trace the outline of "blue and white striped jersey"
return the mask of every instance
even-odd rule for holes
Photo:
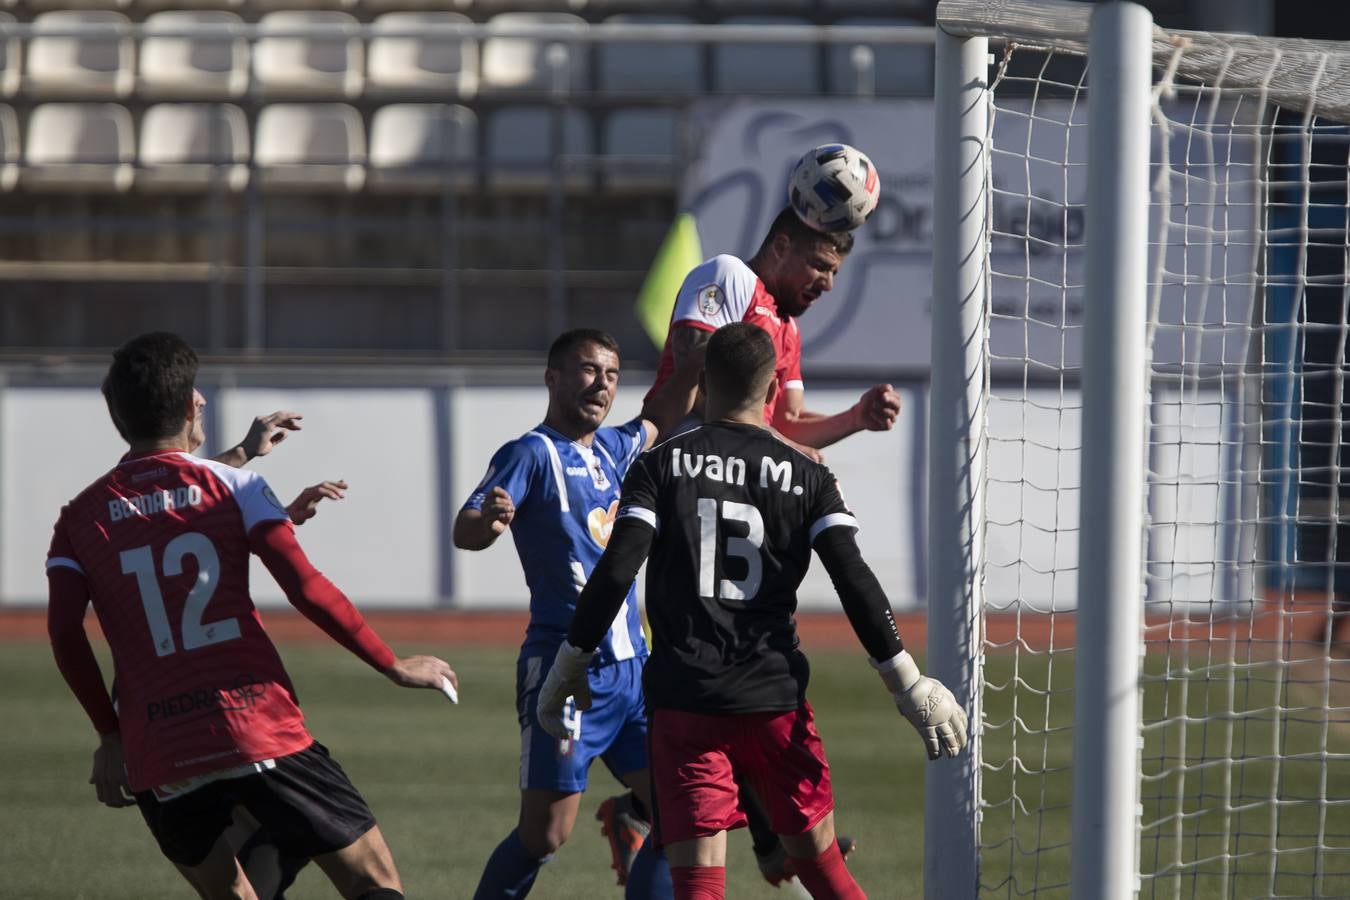
[[[641,451],[646,437],[640,417],[621,426],[599,428],[590,448],[575,442],[542,424],[500,448],[492,459],[486,475],[463,508],[481,509],[487,494],[499,485],[509,493],[517,509],[510,528],[530,592],[530,620],[521,654],[551,653],[565,639],[580,591],[607,544],[619,503],[620,486],[629,468]],[[608,636],[598,645],[596,661],[601,664],[648,655],[632,586]]]

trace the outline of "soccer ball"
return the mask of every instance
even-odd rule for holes
[[[868,157],[856,148],[843,144],[829,144],[816,147],[801,157],[793,167],[788,184],[789,203],[799,218],[810,227],[821,232],[851,231],[862,225],[876,208],[880,189],[878,172]]]

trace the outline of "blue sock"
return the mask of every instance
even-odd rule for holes
[[[669,865],[664,853],[653,848],[651,842],[645,842],[635,857],[630,872],[625,891],[625,900],[671,900],[673,896],[673,884]]]
[[[497,847],[488,860],[474,895],[474,900],[520,900],[528,895],[541,868],[552,856],[547,856],[542,859],[532,859],[514,829]]]

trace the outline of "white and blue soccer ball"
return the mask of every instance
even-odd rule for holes
[[[821,232],[851,231],[862,225],[877,207],[880,190],[879,178],[876,168],[865,154],[852,146],[837,143],[818,146],[803,155],[792,168],[788,186],[789,203],[799,218],[810,227]]]

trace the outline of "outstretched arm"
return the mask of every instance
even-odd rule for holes
[[[775,416],[774,426],[780,433],[794,442],[820,449],[862,430],[885,431],[893,427],[901,406],[899,396],[889,384],[879,384],[870,389],[850,408],[834,415],[825,415],[804,409],[804,393],[799,389],[789,389]]]
[[[316,507],[323,499],[340,500],[345,498],[344,492],[349,487],[345,480],[330,480],[305,488],[285,509],[293,524],[300,525],[317,515]]]
[[[948,689],[937,680],[922,675],[916,663],[901,643],[890,606],[878,581],[858,551],[852,527],[835,526],[824,528],[816,537],[813,544],[833,582],[852,625],[899,711],[918,731],[930,759],[936,759],[943,754],[954,758],[967,743],[968,718]]]
[[[242,442],[212,458],[217,462],[239,469],[253,459],[267,454],[287,437],[287,432],[302,430],[299,422],[304,416],[294,411],[277,411],[270,415],[256,417]]]
[[[424,687],[440,690],[442,676],[458,687],[457,677],[448,664],[434,657],[422,656],[398,658],[373,629],[350,601],[333,583],[314,567],[296,541],[292,528],[285,521],[273,520],[258,524],[249,533],[250,549],[260,558],[281,587],[291,604],[340,644],[399,685],[409,687]]]

